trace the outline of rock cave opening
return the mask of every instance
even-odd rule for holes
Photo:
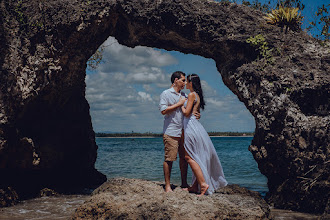
[[[253,138],[248,136],[254,133],[255,125],[254,118],[244,105],[224,84],[215,64],[214,60],[195,55],[142,46],[131,48],[120,44],[115,38],[110,36],[96,51],[87,63],[86,74],[86,98],[90,106],[90,113],[98,147],[98,156],[94,167],[109,178],[120,176],[153,180],[162,180],[162,143],[153,143],[158,149],[158,156],[148,152],[143,152],[159,162],[155,164],[152,160],[145,167],[158,166],[152,169],[141,170],[138,163],[133,162],[137,156],[129,152],[129,159],[123,158],[119,161],[115,158],[120,157],[119,151],[125,151],[127,145],[132,144],[123,139],[114,143],[97,136],[112,136],[123,134],[128,137],[130,133],[162,134],[163,116],[158,112],[159,94],[170,86],[170,74],[179,69],[187,74],[196,73],[201,76],[207,106],[202,113],[201,122],[208,132],[239,133],[244,136],[241,142],[244,147],[232,146],[232,154],[229,153],[229,146],[239,142],[239,138],[222,143],[218,140],[215,140],[218,150],[218,156],[226,158],[224,164],[229,166],[224,168],[228,179],[231,183],[240,184],[254,190],[259,190],[264,196],[267,191],[266,177],[261,174],[252,155],[247,149]],[[179,181],[179,169],[174,169],[172,173],[175,182]],[[221,154],[221,147],[224,143],[229,145],[225,147],[225,152]],[[141,145],[145,145],[153,148],[150,143],[143,142],[139,139]],[[113,144],[124,145],[121,150],[116,148]],[[239,160],[240,164],[229,162]],[[133,152],[139,155],[143,150],[143,146],[140,152]],[[118,150],[105,149],[111,147]],[[260,183],[256,187],[255,181]],[[190,92],[184,89],[185,94]],[[130,140],[135,141],[135,137]],[[122,167],[122,163],[127,164]],[[233,174],[232,169],[236,170]],[[240,180],[244,178],[245,182]]]

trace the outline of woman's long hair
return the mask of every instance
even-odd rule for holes
[[[191,74],[187,76],[187,78],[188,82],[192,82],[192,86],[195,92],[199,95],[200,99],[200,108],[204,110],[204,106],[206,105],[204,100],[202,87],[201,84],[199,76],[196,74]]]

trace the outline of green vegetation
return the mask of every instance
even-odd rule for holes
[[[93,55],[88,59],[87,63],[87,67],[89,70],[93,70],[97,69],[97,68],[102,61],[103,57],[103,53],[105,46],[101,45]]]
[[[296,8],[295,8],[279,6],[279,8],[277,9],[273,9],[270,14],[269,12],[265,18],[266,19],[268,23],[279,26],[284,27],[287,29],[296,30],[300,30],[301,28],[301,22],[303,18],[298,11],[300,9]]]
[[[26,16],[25,18],[24,14],[22,10],[22,0],[19,0],[17,6],[15,7],[16,17],[19,22],[20,23],[22,24],[26,22],[25,19],[26,21]]]
[[[313,33],[313,36],[320,40],[321,44],[326,45],[330,40],[329,26],[330,26],[330,3],[325,3],[318,7],[314,17],[309,20],[305,20],[309,25],[306,29],[309,33]],[[302,0],[269,0],[265,3],[261,3],[260,0],[250,0],[252,1],[245,0],[239,1],[241,0],[216,0],[222,2],[233,2],[235,3],[242,2],[242,4],[256,9],[262,11],[266,13],[271,13],[272,10],[279,10],[280,7],[285,8],[298,8],[301,12],[306,9],[304,3],[303,5]],[[301,23],[301,19],[298,19],[299,23]]]
[[[284,86],[283,89],[285,89],[285,93],[287,94],[291,94],[293,91],[292,87],[288,87]]]
[[[330,41],[330,35],[329,31],[330,21],[330,4],[326,5],[323,4],[320,8],[319,6],[318,9],[315,15],[314,21],[311,21],[309,27],[306,29],[310,31],[311,30],[317,28],[317,25],[319,25],[322,27],[319,31],[318,29],[318,34],[316,34],[316,37],[319,39],[323,39],[326,41]]]
[[[271,5],[270,7],[271,1],[268,2],[268,4],[263,4],[259,2],[256,0],[255,0],[252,2],[243,0],[242,3],[244,5],[249,6],[255,9],[265,12],[269,12],[271,9]]]
[[[23,3],[23,0],[18,0],[15,7],[13,9],[13,11],[12,11],[15,16],[17,21],[18,21],[20,29],[20,33],[24,36],[24,35],[27,36],[28,35],[35,29],[39,30],[44,29],[44,24],[43,22],[38,20],[32,21],[30,20],[32,20],[25,12],[25,7]],[[44,12],[41,9],[41,13],[43,17],[44,16]],[[41,0],[39,8],[43,3]]]
[[[303,10],[305,7],[304,3],[303,5],[301,1],[302,0],[269,0],[265,2],[267,3],[262,3],[258,0],[250,0],[252,1],[245,0],[239,1],[241,0],[217,0],[218,2],[229,3],[231,2],[236,3],[240,3],[240,2],[244,5],[248,6],[261,11],[268,13],[273,9],[275,9],[279,7],[279,6],[288,7],[299,8],[299,10]]]
[[[87,66],[88,70],[92,71],[97,69],[100,63],[102,63],[103,55],[103,53],[106,47],[108,47],[115,43],[114,41],[113,43],[112,43],[108,45],[104,45],[102,44],[93,55],[89,58],[87,62]]]
[[[130,133],[96,133],[96,137],[162,137],[163,134],[161,133],[152,133],[148,132],[144,133],[139,133],[134,132]],[[209,136],[252,136],[255,134],[252,132],[208,132]]]
[[[254,37],[251,37],[246,40],[247,43],[254,47],[265,60],[265,65],[270,64],[271,64],[275,61],[273,61],[274,48],[270,48],[268,45],[268,44],[263,36],[264,35],[259,34]],[[258,59],[261,59],[261,57],[258,57]]]
[[[23,32],[27,32],[29,24],[28,23],[28,19],[26,15],[25,16],[23,6],[23,2],[24,1],[20,0],[17,3],[17,4],[14,10],[14,13],[16,17],[16,20],[19,22],[20,28]]]
[[[252,132],[208,132],[209,136],[254,136],[254,133]]]
[[[274,24],[285,27],[286,29],[299,30],[301,29],[301,22],[303,17],[300,14],[299,10],[302,11],[306,8],[305,7],[301,0],[270,0],[263,4],[257,0],[242,0],[242,4],[264,12],[269,14],[266,19],[269,23]],[[321,45],[329,45],[325,42],[329,42],[330,38],[329,30],[330,22],[330,4],[324,4],[318,8],[313,21],[309,22],[309,27],[308,25],[307,31],[314,32],[314,36],[321,41]],[[102,61],[103,56],[102,56],[105,46],[101,46],[90,58],[87,63],[88,69],[91,70],[95,70],[99,65]],[[267,42],[263,43],[259,41],[261,44],[257,44],[256,46],[262,56],[266,59],[266,63],[272,63],[272,49],[269,49]],[[216,0],[219,2],[223,3],[227,5],[232,2],[237,4],[238,0]],[[22,16],[18,10],[18,16],[20,20],[24,20]],[[258,41],[258,39],[250,39],[252,44],[256,44],[252,41]],[[86,5],[92,4],[90,0],[87,0]],[[322,27],[319,31],[318,25]],[[22,0],[19,0],[20,4],[21,4]]]

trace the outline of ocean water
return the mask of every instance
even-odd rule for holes
[[[98,158],[96,162],[95,167],[109,178],[118,177],[136,178],[149,180],[164,181],[163,172],[164,148],[162,138],[97,138],[96,141],[99,147],[98,152]],[[248,150],[248,147],[252,141],[252,137],[211,137],[212,141],[217,152],[223,168],[225,176],[229,184],[236,184],[261,193],[263,197],[268,190],[266,177],[259,172],[257,164],[252,155]],[[181,185],[180,173],[178,160],[173,163],[171,178],[171,184]],[[190,183],[191,177],[191,170],[189,167],[188,172],[188,183]]]
[[[99,171],[105,174],[108,178],[119,177],[135,178],[159,181],[164,181],[163,176],[163,158],[164,154],[162,138],[96,138],[96,142],[99,147],[97,160],[95,166]],[[238,184],[249,189],[257,191],[264,195],[268,191],[267,184],[267,180],[259,171],[251,153],[248,151],[248,147],[253,137],[211,137],[223,167],[226,179],[231,184]],[[37,198],[24,201],[17,205],[5,208],[0,208],[0,220],[44,220],[69,219],[75,210],[90,197],[87,195],[60,195],[62,196]],[[173,184],[180,185],[180,173],[178,160],[173,163],[171,178]],[[188,180],[191,180],[191,171],[189,167],[188,174]]]

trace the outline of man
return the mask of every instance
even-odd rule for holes
[[[185,77],[185,73],[179,71],[175,71],[171,77],[172,87],[162,92],[160,96],[160,101],[159,108],[161,112],[164,116],[163,139],[165,150],[165,159],[163,163],[164,176],[165,180],[165,192],[171,192],[172,190],[170,184],[170,178],[173,161],[175,161],[177,157],[178,151],[180,160],[179,163],[180,165],[182,188],[188,188],[189,186],[187,182],[187,171],[188,165],[184,158],[184,152],[183,121],[183,115],[181,107],[184,103],[186,99],[186,94],[180,91],[185,88],[186,81]]]

